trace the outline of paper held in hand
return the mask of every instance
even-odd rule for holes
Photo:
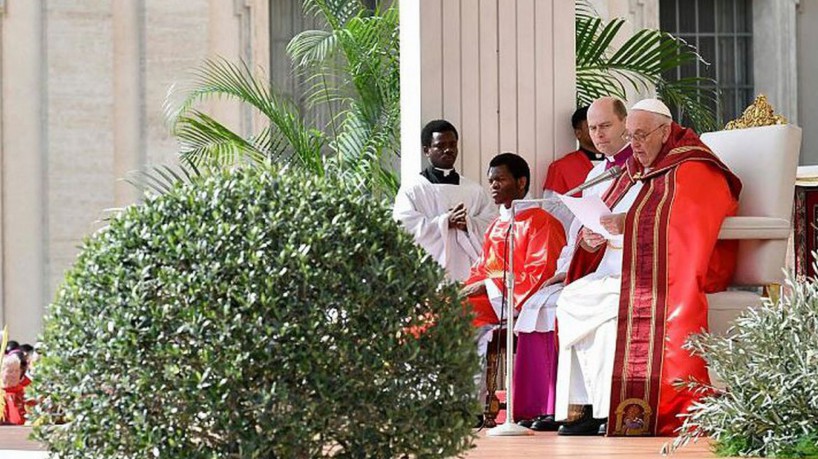
[[[593,195],[576,198],[568,196],[560,195],[559,198],[563,203],[585,227],[592,231],[601,235],[607,239],[612,239],[614,236],[603,227],[600,222],[600,217],[608,215],[611,215],[611,211],[598,195]]]

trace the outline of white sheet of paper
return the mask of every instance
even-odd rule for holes
[[[598,195],[593,195],[576,198],[569,196],[560,195],[559,198],[581,223],[590,230],[601,235],[607,239],[614,238],[600,223],[600,217],[607,215],[611,215],[611,211]]]

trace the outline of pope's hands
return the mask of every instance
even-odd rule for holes
[[[580,233],[581,240],[581,244],[586,250],[594,251],[600,247],[601,245],[605,244],[606,240],[603,236],[588,229],[583,227]]]
[[[625,221],[626,213],[618,213],[600,217],[600,223],[610,234],[615,235],[620,235],[624,233]]]

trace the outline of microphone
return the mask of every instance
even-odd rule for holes
[[[614,165],[602,174],[581,184],[565,193],[564,196],[571,196],[578,192],[582,191],[598,184],[615,178],[622,174],[625,171],[620,166]]]

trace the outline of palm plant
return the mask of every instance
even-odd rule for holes
[[[377,195],[391,196],[397,191],[398,180],[391,167],[399,151],[399,73],[398,12],[394,6],[369,8],[360,1],[338,0],[304,0],[304,12],[316,15],[327,28],[305,31],[293,38],[288,47],[295,69],[305,77],[308,108],[312,110],[326,109],[332,115],[324,126],[311,119],[292,101],[273,88],[266,76],[254,74],[246,64],[234,64],[222,59],[208,60],[196,71],[189,87],[179,87],[172,90],[166,102],[166,111],[173,133],[181,143],[179,167],[159,166],[132,178],[132,182],[161,193],[179,181],[188,181],[211,170],[246,163],[254,164],[270,162],[287,163],[321,176],[330,173],[340,176],[350,187],[363,188]],[[211,99],[225,99],[237,101],[251,108],[265,124],[260,131],[249,136],[242,135],[197,108],[198,103]]]
[[[369,10],[361,1],[337,0],[304,0],[305,11],[316,15],[327,23],[328,29],[304,31],[293,38],[287,48],[299,72],[303,74],[308,85],[307,99],[311,106],[340,107],[342,111],[332,116],[329,132],[332,138],[329,145],[336,155],[331,159],[335,169],[354,182],[371,179],[373,187],[395,192],[399,182],[390,165],[398,157],[400,137],[399,16],[396,6],[376,4],[374,11]]]
[[[576,0],[576,51],[577,105],[587,105],[599,97],[612,95],[625,99],[628,85],[637,91],[650,91],[655,88],[660,98],[679,109],[697,131],[702,132],[717,129],[717,123],[714,115],[707,107],[715,105],[718,95],[714,82],[710,79],[699,77],[686,78],[676,81],[667,81],[663,75],[668,71],[694,61],[705,62],[692,46],[668,33],[653,29],[644,29],[637,32],[616,49],[611,45],[625,23],[623,18],[616,18],[605,24],[586,0]],[[703,89],[702,84],[710,86],[715,89]]]
[[[167,117],[171,120],[173,132],[180,141],[180,156],[183,163],[198,167],[224,167],[248,160],[253,162],[295,160],[300,165],[323,176],[323,163],[321,159],[321,151],[325,141],[323,133],[308,126],[294,103],[277,93],[263,77],[256,77],[245,64],[238,65],[219,59],[207,61],[195,71],[191,89],[182,91],[182,100],[178,103],[173,102],[173,91],[166,102]],[[263,116],[268,124],[257,134],[247,138],[235,132],[209,115],[195,108],[198,102],[216,97],[236,100],[248,105]]]

